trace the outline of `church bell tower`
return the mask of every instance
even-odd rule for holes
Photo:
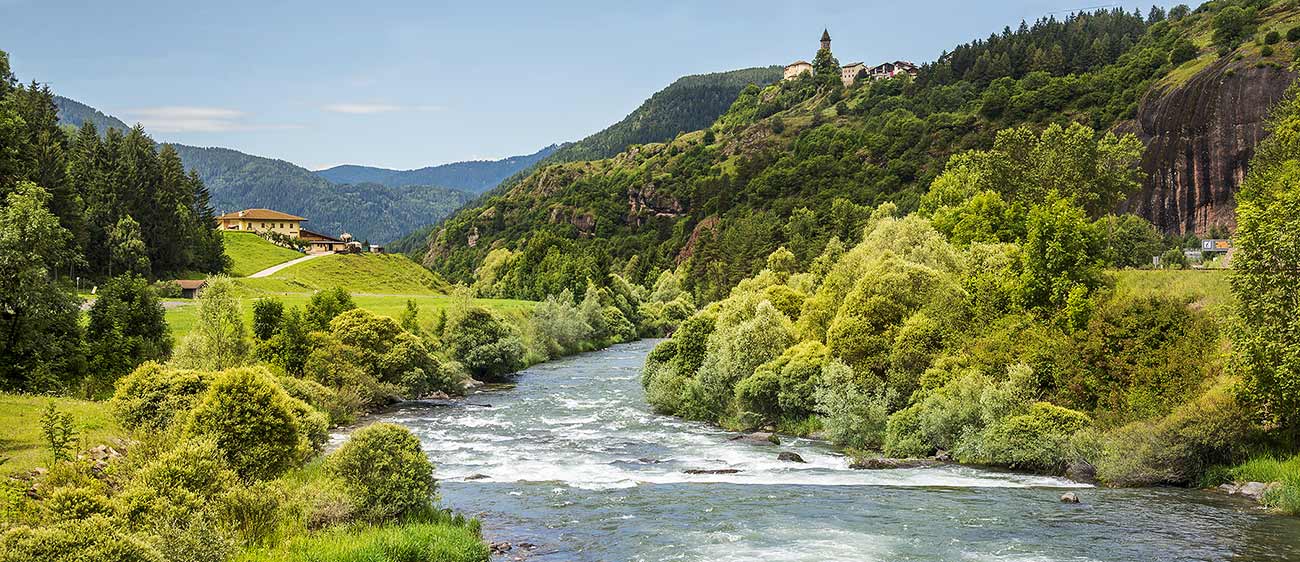
[[[823,34],[820,39],[821,49],[830,50],[831,46],[831,39],[829,35],[828,30],[824,29]]]

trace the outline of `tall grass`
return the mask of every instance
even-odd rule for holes
[[[489,558],[489,549],[480,537],[477,524],[460,522],[447,517],[434,517],[429,520],[393,525],[340,527],[294,539],[274,549],[249,551],[239,558],[239,562],[486,562]]]
[[[1255,457],[1232,470],[1232,477],[1237,481],[1278,482],[1282,484],[1280,488],[1275,488],[1263,497],[1262,501],[1266,506],[1274,508],[1291,515],[1300,515],[1300,453],[1288,459],[1280,459],[1270,456]]]

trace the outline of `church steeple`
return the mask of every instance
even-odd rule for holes
[[[822,49],[830,50],[831,44],[831,39],[827,29],[824,29],[823,34],[820,40]]]

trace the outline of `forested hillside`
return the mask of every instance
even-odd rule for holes
[[[225,148],[168,144],[180,157],[186,169],[196,171],[211,193],[211,204],[219,214],[249,208],[270,208],[309,218],[308,229],[332,235],[347,231],[360,240],[384,243],[398,238],[419,227],[442,218],[472,199],[468,193],[444,187],[409,184],[388,186],[377,183],[335,184],[302,167],[282,160],[260,157]],[[123,131],[131,129],[120,120],[74,100],[54,96],[60,122],[68,126],[80,127],[88,121],[102,134],[112,129]]]
[[[347,231],[360,240],[383,243],[396,239],[413,229],[452,212],[472,198],[468,193],[440,187],[415,185],[391,187],[373,183],[355,184],[333,184],[310,171],[286,161],[259,157],[224,148],[204,148],[175,145],[183,160],[211,186],[214,207],[224,213],[251,207],[270,208],[307,217],[309,229],[332,235]]]
[[[504,187],[513,186],[528,176],[536,167],[557,163],[606,158],[615,155],[631,145],[667,141],[679,134],[704,128],[726,111],[745,87],[751,84],[766,85],[774,82],[781,77],[781,68],[773,66],[682,77],[653,95],[619,122],[576,142],[561,145],[546,157],[503,181]],[[431,225],[412,232],[392,245],[392,249],[418,257],[426,253],[429,236],[436,229]]]
[[[453,281],[480,281],[489,274],[508,296],[538,296],[581,285],[613,269],[641,282],[660,271],[685,266],[688,286],[703,301],[721,298],[733,284],[759,271],[765,257],[782,244],[793,251],[798,262],[806,265],[833,236],[850,245],[857,242],[872,207],[892,201],[903,214],[914,210],[954,153],[992,147],[997,131],[1023,125],[1035,132],[1051,124],[1083,123],[1101,134],[1133,120],[1144,97],[1155,95],[1204,70],[1215,59],[1227,61],[1213,70],[1226,76],[1248,69],[1285,74],[1298,37],[1287,32],[1298,11],[1288,4],[1212,2],[1193,11],[1185,6],[1142,13],[1108,10],[1037,20],[961,46],[922,67],[919,76],[841,86],[838,80],[809,76],[764,87],[747,87],[728,111],[707,128],[663,143],[634,146],[609,159],[548,165],[446,220],[430,237],[424,262]],[[817,62],[831,76],[837,63],[829,52]],[[1104,203],[1115,210],[1136,189]]]
[[[781,78],[782,67],[771,66],[681,77],[653,95],[622,120],[579,141],[561,147],[545,162],[554,163],[607,158],[619,153],[631,145],[665,141],[681,133],[698,130],[708,126],[732,104],[742,89],[751,84],[766,85],[777,81]]]
[[[314,172],[318,175],[332,182],[344,184],[363,183],[376,183],[391,187],[414,185],[440,186],[476,194],[492,189],[508,178],[523,170],[527,169],[556,151],[560,146],[550,145],[532,154],[510,157],[498,160],[483,160],[458,162],[409,170],[398,170],[356,165],[342,165]]]

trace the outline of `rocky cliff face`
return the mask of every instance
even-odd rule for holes
[[[1257,67],[1255,59],[1217,60],[1184,83],[1175,87],[1153,89],[1141,102],[1136,120],[1118,127],[1121,131],[1135,133],[1147,146],[1142,165],[1147,177],[1142,190],[1127,202],[1124,209],[1144,217],[1166,232],[1181,234],[1191,232],[1203,234],[1214,225],[1235,229],[1235,196],[1255,147],[1265,134],[1264,125],[1268,110],[1283,94],[1296,77],[1296,73],[1272,66]]]

